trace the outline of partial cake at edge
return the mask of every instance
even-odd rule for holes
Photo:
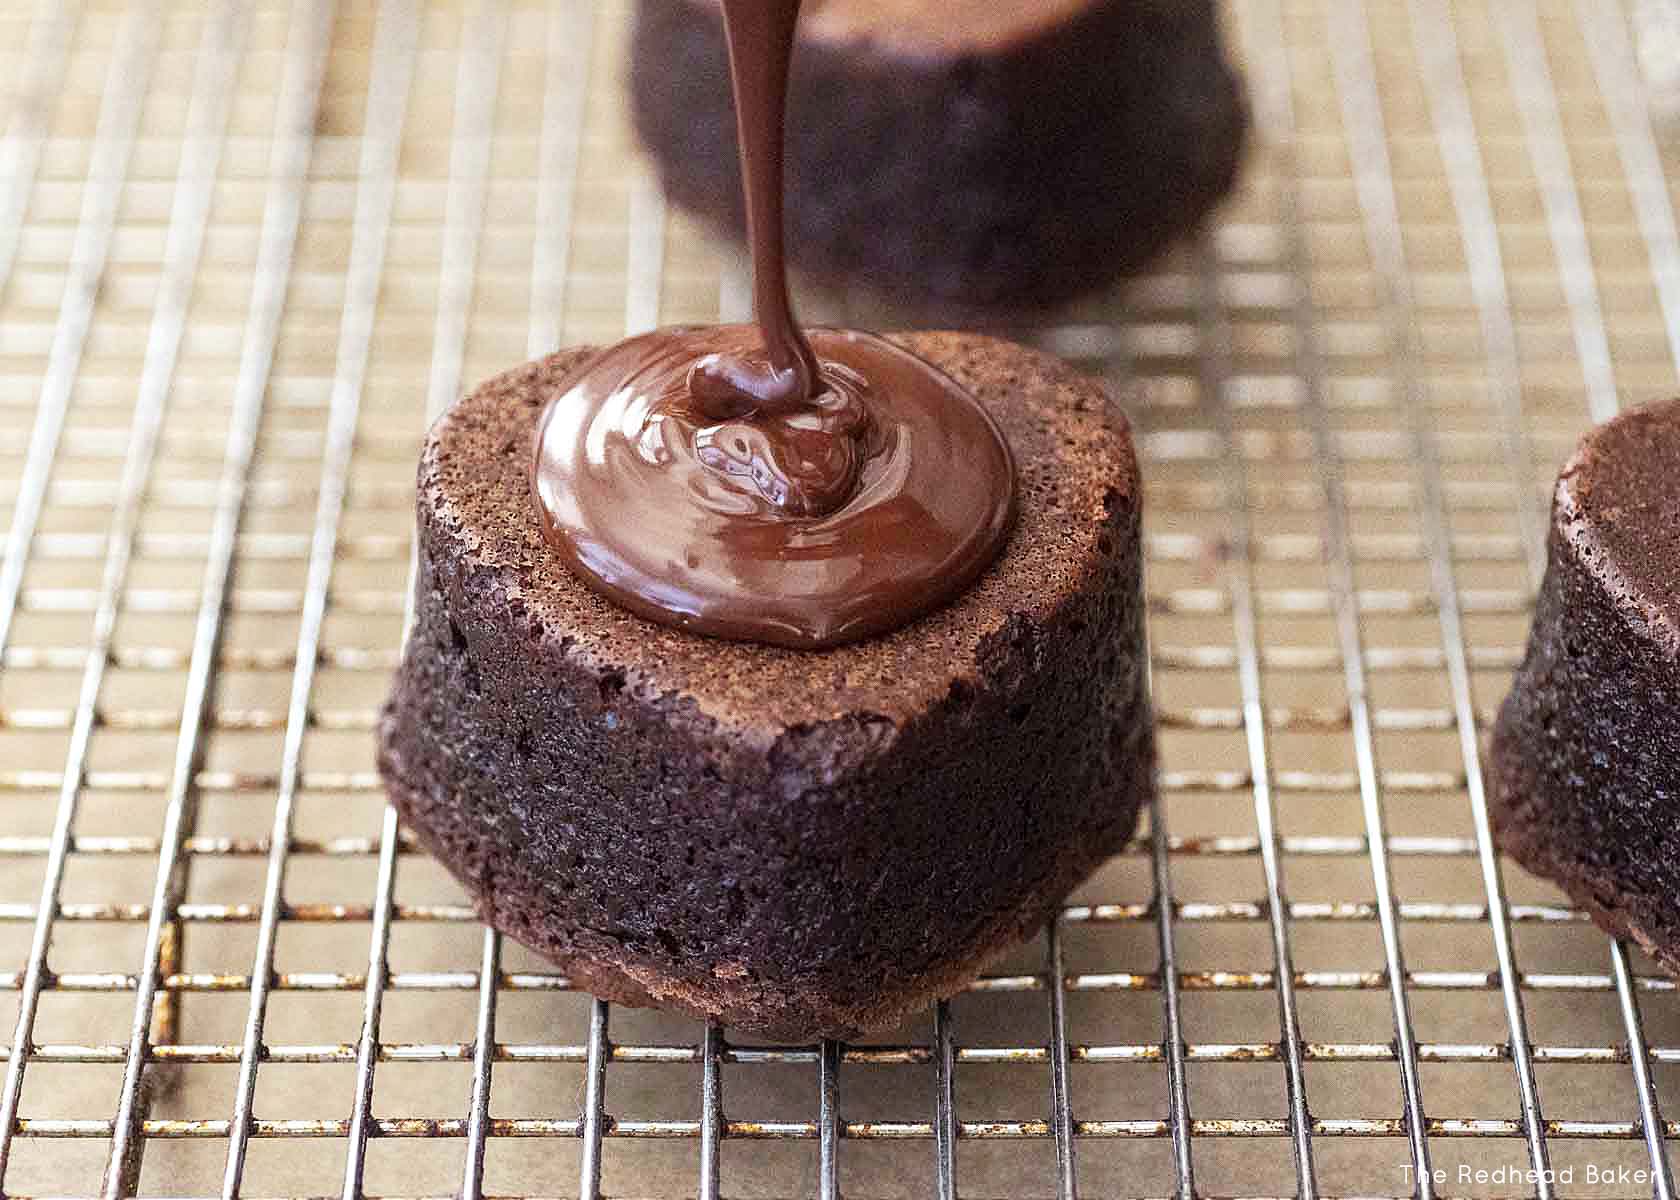
[[[861,283],[928,311],[1011,311],[1051,307],[1141,269],[1180,236],[1199,227],[1236,178],[1249,125],[1241,80],[1227,60],[1213,0],[958,0],[936,7],[914,0],[826,0],[805,5],[790,81],[786,178],[788,247],[795,265],[826,282]],[[640,0],[632,44],[630,83],[633,121],[673,200],[735,234],[745,226],[725,39],[717,0]]]
[[[580,987],[621,1003],[657,1005],[780,1038],[844,1037],[888,1027],[973,980],[992,956],[1034,933],[1068,892],[1127,841],[1153,786],[1154,749],[1145,689],[1138,481],[1128,425],[1101,385],[1038,352],[976,335],[924,334],[898,339],[966,384],[1000,421],[1020,467],[1019,517],[1003,555],[960,600],[896,632],[818,653],[703,638],[647,622],[611,605],[567,572],[543,539],[528,483],[536,418],[556,387],[589,352],[575,349],[502,375],[455,405],[432,430],[420,465],[418,618],[380,728],[380,767],[400,815],[473,896],[488,922],[554,960]]]
[[[1540,591],[1529,648],[1494,730],[1488,776],[1492,821],[1501,847],[1525,867],[1555,882],[1611,934],[1633,937],[1667,969],[1680,973],[1680,399],[1626,412],[1588,434],[1564,469],[1555,492],[1547,571]]]

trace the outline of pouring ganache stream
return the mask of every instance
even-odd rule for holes
[[[885,338],[857,331],[800,328],[789,302],[783,252],[783,110],[800,0],[724,0],[753,266],[756,324],[669,328],[630,339],[598,354],[558,389],[539,422],[532,482],[546,537],[575,573],[611,600],[652,620],[713,636],[815,650],[890,630],[948,602],[968,587],[1003,548],[1014,513],[1015,471],[1007,442],[985,408],[944,373]]]

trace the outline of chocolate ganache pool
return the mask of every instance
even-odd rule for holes
[[[872,334],[812,329],[823,388],[810,403],[774,416],[715,420],[692,397],[687,376],[703,355],[750,353],[758,337],[752,325],[660,331],[604,351],[549,407],[539,428],[535,484],[548,538],[578,573],[613,600],[647,617],[712,635],[809,648],[829,646],[891,629],[954,598],[986,567],[1006,537],[1012,512],[1013,464],[1003,436],[985,411],[957,384],[919,358]]]
[[[1014,513],[1014,460],[1000,429],[976,400],[944,373],[886,339],[857,331],[800,328],[789,303],[783,252],[783,110],[799,0],[724,0],[753,262],[756,324],[665,329],[625,341],[599,354],[557,391],[540,421],[532,481],[546,536],[576,574],[615,602],[650,619],[715,636],[815,650],[887,631],[945,603],[966,589],[1002,548]]]

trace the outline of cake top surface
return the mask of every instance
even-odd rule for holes
[[[1019,470],[1018,516],[1002,557],[953,603],[884,636],[817,652],[711,639],[650,623],[610,603],[574,576],[544,540],[528,477],[537,420],[544,403],[591,350],[569,350],[492,379],[450,409],[429,434],[420,469],[422,523],[432,530],[431,557],[454,554],[475,587],[495,590],[495,607],[530,625],[547,652],[560,651],[629,687],[677,698],[724,725],[767,732],[865,713],[905,720],[949,696],[954,681],[979,678],[991,641],[1013,635],[1017,616],[1046,621],[1073,597],[1091,593],[1112,570],[1113,556],[1137,556],[1137,544],[1114,545],[1112,511],[1136,510],[1139,486],[1128,423],[1103,386],[1048,355],[987,337],[964,334],[915,334],[895,339],[947,371],[992,412],[1010,442]]]
[[[1559,477],[1554,519],[1562,533],[1624,610],[1637,618],[1673,652],[1680,652],[1680,399],[1672,399],[1628,410],[1587,434]]]

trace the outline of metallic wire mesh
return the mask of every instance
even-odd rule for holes
[[[1666,1146],[1680,1134],[1680,1000],[1674,983],[1491,851],[1480,779],[1482,735],[1523,646],[1554,470],[1588,421],[1674,389],[1680,357],[1679,169],[1645,105],[1625,7],[1603,0],[1239,0],[1226,17],[1249,71],[1260,141],[1243,189],[1208,236],[1134,288],[1018,332],[1135,392],[1147,484],[1153,679],[1163,737],[1162,804],[1137,844],[1079,892],[1046,936],[926,1018],[871,1044],[782,1047],[590,1000],[544,963],[482,931],[460,891],[399,831],[372,771],[371,727],[404,629],[414,460],[426,418],[473,380],[553,346],[745,309],[742,262],[666,207],[625,133],[620,83],[628,0],[41,2],[0,9],[0,656],[0,1017],[13,1027],[0,1102],[0,1188],[6,1196],[913,1196],[1672,1195]],[[868,298],[805,291],[808,317],[892,326]],[[1559,1179],[1460,1176],[1459,1169],[1554,1168]]]

